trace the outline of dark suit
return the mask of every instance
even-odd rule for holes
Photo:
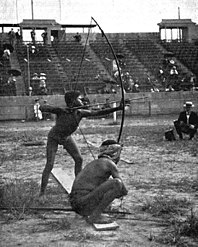
[[[197,131],[198,125],[198,116],[195,112],[191,111],[188,122],[187,119],[187,115],[186,111],[182,111],[179,116],[178,120],[174,121],[174,125],[177,132],[181,140],[182,139],[183,139],[182,133],[184,133],[190,135],[190,139],[192,139]],[[194,125],[194,128],[191,128],[190,125]]]

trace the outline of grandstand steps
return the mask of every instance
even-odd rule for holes
[[[52,60],[54,64],[55,68],[57,71],[59,75],[61,80],[62,80],[63,85],[67,87],[68,79],[68,78],[61,64],[61,62],[57,55],[55,50],[54,50],[53,46],[49,45],[46,46],[46,47],[51,56]]]
[[[86,49],[87,53],[91,59],[92,62],[91,67],[93,63],[94,65],[98,70],[99,74],[103,80],[108,80],[112,81],[113,79],[109,72],[107,71],[105,67],[101,62],[97,55],[95,53],[88,44],[86,47]]]
[[[71,41],[62,41],[55,44],[53,44],[54,49],[66,74],[67,74],[68,80],[68,84],[69,82],[71,89],[75,84],[75,88],[79,90],[83,90],[83,88],[89,89],[90,88],[97,90],[98,87],[101,87],[101,84],[97,83],[99,82],[96,78],[99,73],[106,73],[102,70],[105,68],[98,67],[98,66],[97,62],[93,59],[92,55],[89,49],[85,49],[85,45],[84,41],[82,42],[77,42],[73,40]]]
[[[178,69],[179,70],[183,73],[189,73],[190,75],[191,71],[177,58],[177,55],[174,50],[171,51],[174,53],[175,53],[174,61],[176,62]],[[155,43],[154,45],[160,49],[162,53],[163,54],[168,52],[170,50],[167,50],[164,46],[160,44],[155,42]]]
[[[24,80],[23,76],[17,76],[16,79],[16,94],[17,96],[21,95],[25,95],[25,87]],[[15,49],[11,54],[10,57],[10,63],[11,69],[14,69],[21,70],[19,62],[17,56]]]
[[[126,64],[125,69],[124,67],[123,72],[128,72],[132,75],[133,79],[138,80],[140,86],[140,90],[143,91],[151,91],[149,90],[155,86],[151,83],[148,83],[147,79],[149,74],[149,76],[152,80],[156,78],[154,77],[151,72],[150,74],[148,68],[142,63],[134,53],[125,46],[125,42],[121,39],[117,39],[117,40],[113,42],[113,45],[114,49],[116,44],[117,48],[117,52],[122,51],[120,52],[124,55]],[[154,85],[159,88],[162,85]]]
[[[55,66],[55,63],[51,57],[50,53],[47,48],[47,47],[39,43],[36,44],[36,50],[34,54],[31,50],[31,44],[29,44],[29,64],[30,80],[30,84],[33,88],[33,95],[34,93],[38,94],[39,85],[33,85],[32,77],[36,72],[39,76],[41,72],[46,74],[46,83],[49,95],[50,94],[60,94],[64,93],[64,86],[62,81]],[[27,45],[26,45],[22,43],[17,46],[17,55],[19,63],[21,68],[22,74],[24,78],[24,82],[26,91],[28,91],[28,52]]]

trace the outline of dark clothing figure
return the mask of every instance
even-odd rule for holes
[[[45,30],[41,35],[43,39],[43,43],[46,44],[47,44],[47,39],[48,39],[47,35],[47,31]]]
[[[100,146],[100,153],[97,159],[89,163],[85,167],[78,175],[75,179],[73,184],[72,189],[70,196],[70,201],[71,205],[75,212],[83,216],[87,217],[87,221],[90,223],[105,223],[101,215],[106,208],[115,198],[119,198],[127,195],[127,190],[124,185],[118,171],[116,164],[120,158],[120,153],[122,148],[120,144],[113,140],[107,140]],[[109,177],[112,176],[112,178]]]
[[[17,30],[17,32],[15,34],[17,42],[17,44],[20,43],[21,39],[20,30]]]
[[[112,108],[111,107],[109,100],[110,99],[106,99],[106,103],[102,106],[102,109]]]
[[[174,121],[174,125],[177,133],[178,134],[180,139],[183,139],[183,137],[182,133],[188,134],[189,136],[190,141],[194,136],[197,131],[198,125],[198,115],[193,111],[191,111],[191,107],[193,106],[192,102],[186,102],[186,104],[184,105],[186,108],[186,110],[181,112],[179,116],[178,120]]]
[[[80,34],[77,32],[75,36],[73,36],[76,41],[79,42],[80,42],[82,38]]]
[[[15,33],[13,29],[13,28],[9,31],[8,36],[9,34],[9,40],[10,44],[14,47],[15,37]]]
[[[36,41],[36,36],[35,29],[32,29],[31,33],[30,31],[32,42],[34,45]]]
[[[75,177],[81,171],[83,159],[75,141],[72,136],[72,135],[77,129],[81,120],[85,117],[93,117],[100,116],[114,112],[122,109],[122,102],[120,106],[109,109],[96,111],[85,109],[81,99],[82,98],[79,91],[70,91],[65,93],[65,101],[67,105],[66,109],[58,107],[54,107],[49,105],[44,105],[40,107],[41,112],[46,112],[56,114],[56,123],[54,127],[53,126],[48,135],[47,148],[47,162],[43,172],[42,179],[41,187],[40,196],[43,196],[47,185],[50,173],[53,168],[55,157],[58,147],[58,145],[62,145],[71,156],[75,162]],[[77,108],[80,107],[80,109]]]

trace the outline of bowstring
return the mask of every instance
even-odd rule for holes
[[[87,46],[90,34],[92,20],[91,18],[90,27],[88,29],[88,33],[86,39],[83,51],[83,54],[81,58],[80,64],[78,72],[76,79],[75,87],[74,88],[74,92],[76,89],[79,77],[81,72],[82,66],[84,59]]]
[[[75,91],[76,91],[77,85],[80,75],[82,67],[82,66],[84,59],[87,46],[90,34],[92,20],[91,18],[90,26],[88,30],[88,32],[85,43],[83,51],[83,54],[81,59],[79,68],[78,73],[76,79],[74,90]],[[92,150],[91,149],[91,148],[82,130],[80,127],[81,126],[78,126],[79,130],[80,131],[82,136],[83,136],[84,141],[85,141],[88,148],[94,160],[95,160],[95,157]],[[73,102],[74,104],[74,101]],[[76,119],[75,120],[76,122]]]

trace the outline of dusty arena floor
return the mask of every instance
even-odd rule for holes
[[[113,231],[96,231],[79,216],[72,212],[63,210],[69,206],[67,194],[62,190],[55,180],[51,177],[46,193],[47,201],[42,204],[37,200],[42,172],[46,161],[45,154],[45,146],[47,139],[47,134],[54,122],[50,121],[32,122],[0,122],[0,165],[1,205],[8,196],[10,184],[14,184],[15,193],[11,196],[18,196],[17,201],[23,193],[19,188],[31,189],[34,193],[28,196],[35,198],[32,205],[39,210],[26,211],[26,202],[22,204],[23,210],[17,211],[18,203],[15,208],[12,201],[6,210],[0,210],[0,246],[4,247],[19,246],[29,247],[80,246],[92,246],[96,247],[109,246],[130,246],[134,247],[165,246],[198,246],[197,239],[192,234],[180,235],[183,228],[182,224],[186,222],[189,216],[196,216],[198,198],[195,193],[198,189],[197,172],[198,137],[191,141],[187,140],[170,142],[164,140],[164,132],[172,126],[172,121],[178,116],[160,116],[156,117],[135,117],[125,119],[125,124],[122,136],[122,141],[124,145],[121,160],[118,166],[122,177],[129,191],[123,201],[117,200],[112,204],[112,210],[118,213],[108,215],[115,218],[120,227]],[[97,157],[97,146],[107,138],[117,138],[120,125],[113,125],[113,119],[84,119],[74,136],[81,150],[85,164],[93,159],[93,156]],[[73,176],[73,161],[59,145],[54,167],[61,167]],[[43,211],[38,209],[43,207],[55,209]],[[90,150],[86,144],[90,144]],[[122,214],[117,212],[122,210]]]

